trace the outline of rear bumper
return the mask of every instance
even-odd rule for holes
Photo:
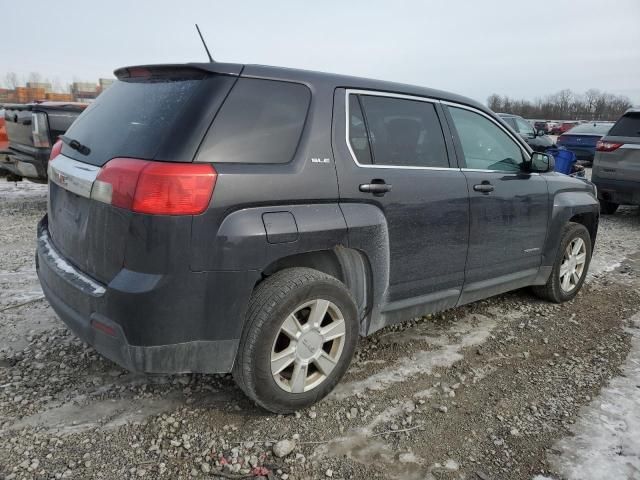
[[[36,153],[35,156],[25,154],[12,149],[0,152],[0,167],[18,176],[25,177],[34,180],[39,180],[45,182],[47,179],[47,165],[49,154],[48,150]]]
[[[598,198],[602,200],[608,201],[613,203],[633,205],[640,205],[640,182],[625,180],[603,179],[594,174],[591,180],[596,186],[598,190]]]
[[[123,270],[126,282],[120,274],[107,285],[101,284],[78,270],[59,255],[50,237],[46,217],[38,224],[38,242],[36,260],[37,273],[47,300],[64,323],[82,340],[95,347],[100,354],[131,371],[153,373],[181,373],[185,372],[224,373],[231,371],[239,342],[247,302],[255,281],[253,272],[191,272],[192,278],[165,275],[153,282],[149,282],[148,275]],[[185,291],[174,282],[186,285],[192,294],[191,298],[184,299]],[[184,308],[181,316],[175,309],[176,305],[180,306],[189,305],[195,308]],[[209,291],[211,295],[199,296],[203,291]]]
[[[577,147],[570,145],[558,144],[572,152],[576,155],[577,160],[593,162],[595,154],[595,149],[589,149],[582,147]]]

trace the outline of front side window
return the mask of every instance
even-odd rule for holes
[[[449,166],[444,137],[438,116],[433,103],[371,95],[350,95],[350,106],[354,104],[353,98],[359,99],[363,112],[362,124],[368,129],[368,144],[359,136],[362,132],[357,115],[350,114],[350,140],[353,148],[360,147],[360,154],[356,153],[361,164],[360,156],[367,158],[367,149],[370,148],[371,163],[378,165],[396,166],[435,167],[445,168]]]
[[[467,168],[486,170],[519,171],[523,162],[523,155],[519,145],[494,123],[481,115],[462,108],[448,107],[461,144]]]

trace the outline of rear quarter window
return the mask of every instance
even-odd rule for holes
[[[632,137],[640,137],[640,112],[634,112],[623,115],[615,124],[608,133],[609,136]]]
[[[203,143],[198,156],[198,161],[217,163],[263,163],[267,164],[284,163],[291,161],[296,151],[304,127],[311,98],[311,92],[307,87],[301,84],[260,79],[240,78],[233,88],[217,115]]]

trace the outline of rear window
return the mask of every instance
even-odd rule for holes
[[[295,154],[305,123],[311,97],[310,90],[302,84],[258,79],[240,78],[236,84],[218,113],[204,141],[198,156],[199,161],[218,163],[264,163],[269,164],[290,162]]]
[[[574,127],[567,133],[572,134],[598,134],[605,135],[611,128],[613,124],[611,123],[603,123],[599,124],[588,123],[584,124],[581,124]]]
[[[213,76],[197,72],[189,75],[138,79],[133,78],[117,81],[103,93],[84,111],[67,131],[66,136],[76,140],[90,148],[90,154],[85,156],[65,145],[63,153],[80,161],[101,165],[110,159],[116,157],[129,157],[152,160],[156,158],[164,144],[170,142],[184,141],[183,126],[187,114],[192,130],[200,119],[202,111],[206,108],[201,100],[204,93],[211,94],[211,89],[222,88],[230,81],[217,75]],[[170,158],[176,161],[191,161],[193,157],[189,158]]]
[[[609,131],[609,136],[634,137],[640,137],[640,112],[635,112],[631,113],[628,113],[622,116]]]

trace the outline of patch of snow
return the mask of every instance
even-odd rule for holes
[[[624,479],[640,479],[640,313],[631,318],[632,327],[627,330],[632,334],[631,350],[624,364],[622,374],[610,381],[609,385],[603,388],[599,396],[579,412],[578,418],[572,429],[573,436],[561,440],[554,445],[554,450],[562,452],[556,455],[550,455],[549,460],[554,470],[569,480]]]
[[[21,199],[29,197],[46,197],[48,188],[48,184],[40,184],[27,181],[17,182],[10,182],[0,178],[0,199],[4,200]]]
[[[332,398],[340,400],[369,390],[376,391],[384,390],[393,384],[402,382],[418,374],[431,374],[436,367],[449,367],[463,358],[462,349],[468,347],[480,345],[486,341],[497,324],[495,320],[482,315],[474,314],[466,317],[448,331],[462,333],[454,342],[449,341],[446,335],[437,338],[436,345],[443,345],[439,349],[417,351],[409,357],[401,358],[391,366],[363,380],[358,381],[346,382],[339,384],[331,395]]]
[[[80,272],[63,259],[51,245],[46,232],[43,232],[39,238],[43,242],[44,248],[44,253],[52,258],[55,264],[58,269],[73,276],[81,282],[90,287],[95,295],[101,295],[105,293],[105,288],[87,276]]]

